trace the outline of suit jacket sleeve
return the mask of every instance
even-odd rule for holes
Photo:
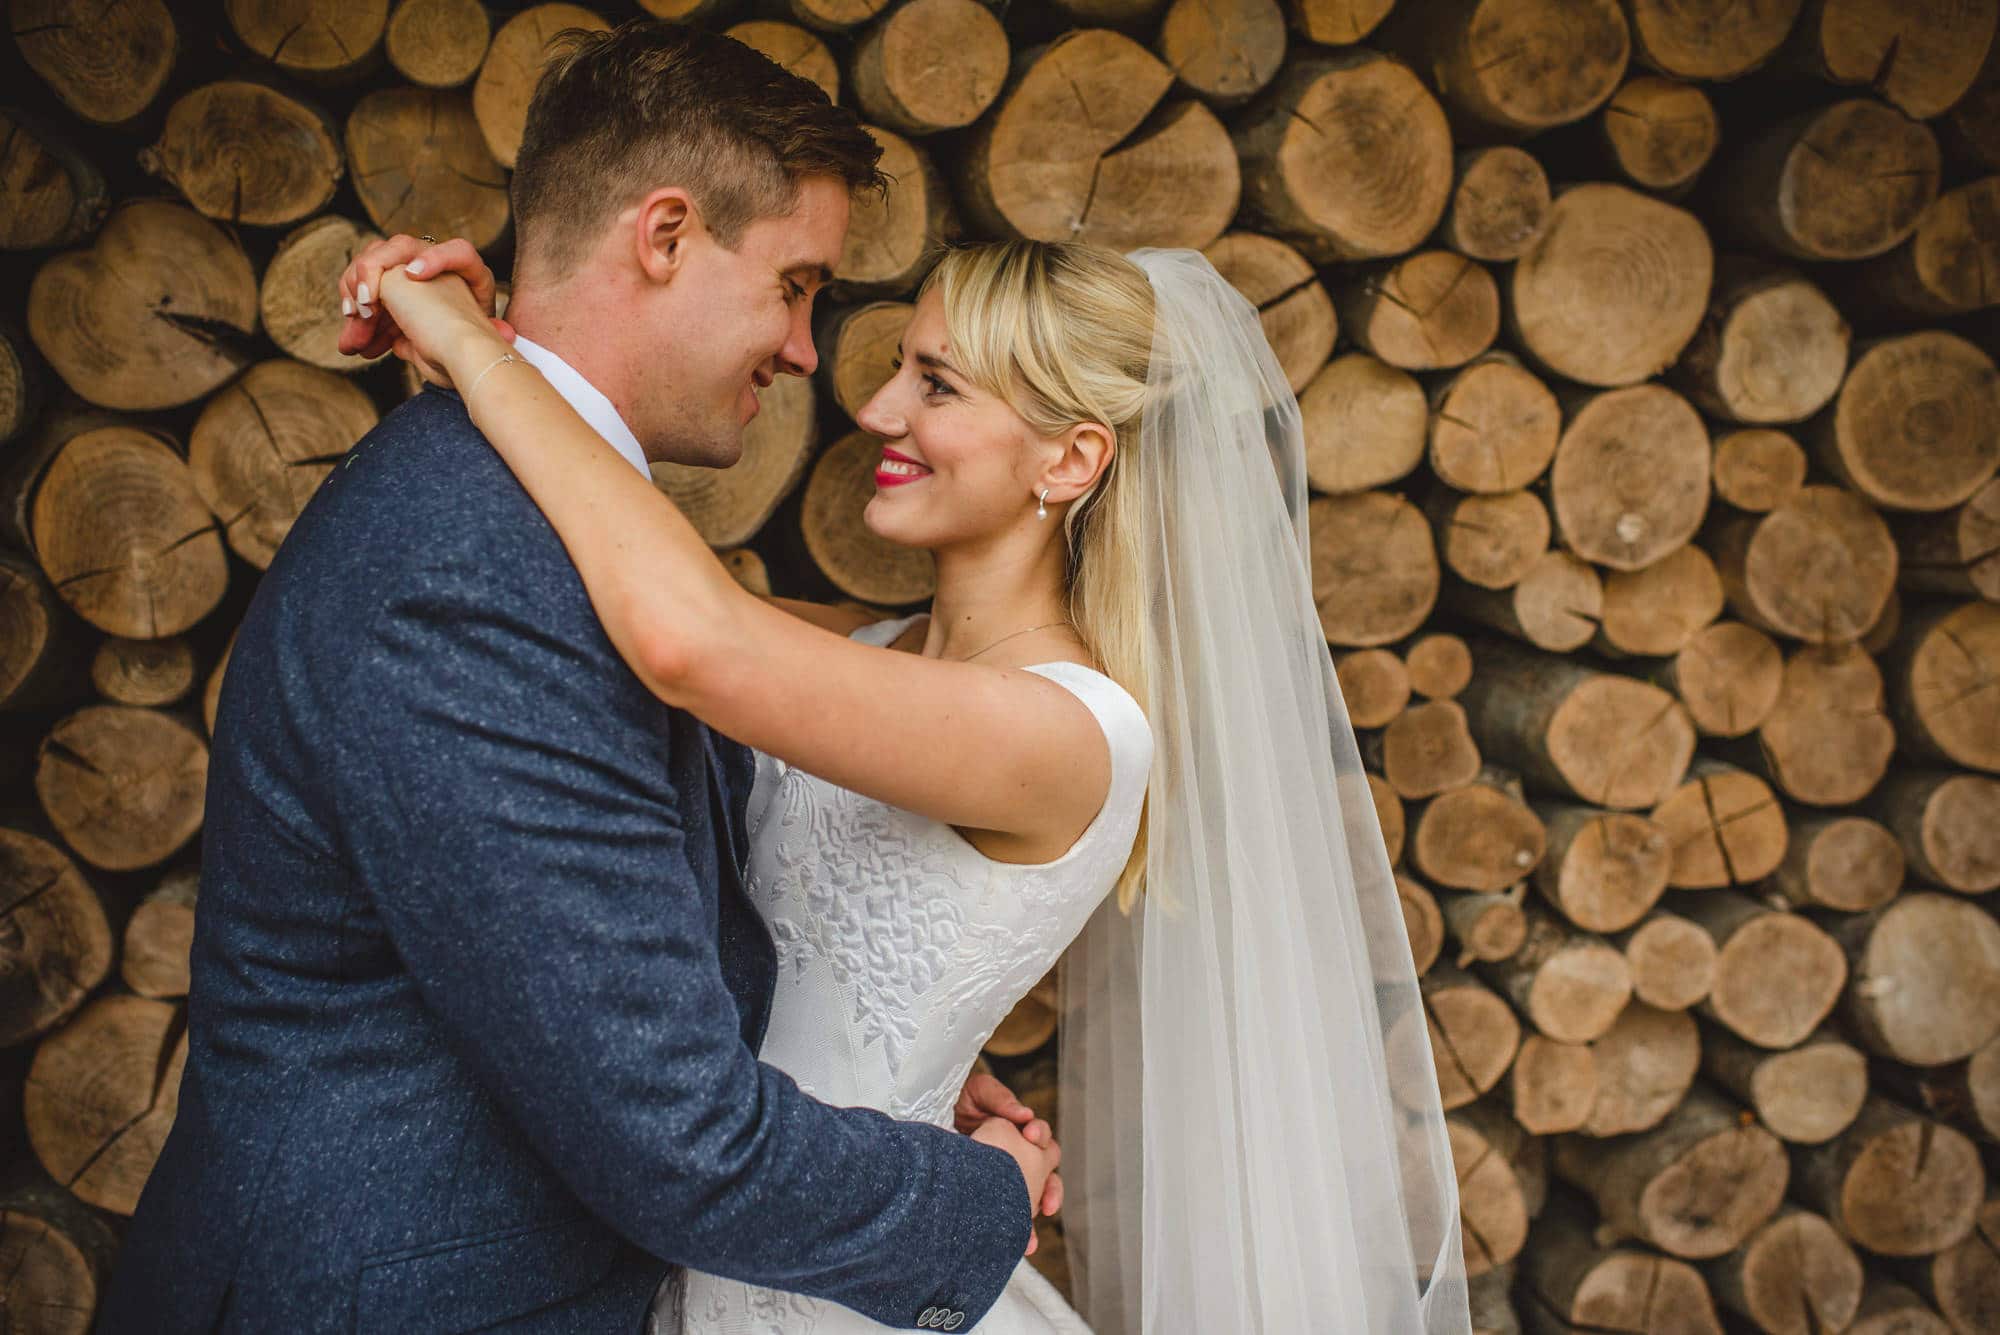
[[[460,1052],[581,1200],[639,1246],[674,1264],[836,1301],[886,1325],[913,1326],[927,1310],[964,1312],[969,1326],[992,1305],[1023,1253],[1031,1222],[1025,1186],[1008,1155],[942,1129],[819,1104],[746,1048],[718,960],[711,897],[690,871],[680,810],[708,797],[672,792],[660,712],[601,637],[582,645],[552,633],[534,608],[504,605],[492,573],[444,564],[425,570],[416,590],[383,599],[344,671],[341,764],[334,781],[347,848],[410,972]]]

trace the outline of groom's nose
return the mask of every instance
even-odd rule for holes
[[[818,364],[818,354],[813,340],[809,313],[802,312],[794,317],[786,341],[779,352],[779,362],[784,373],[802,377],[811,376]]]

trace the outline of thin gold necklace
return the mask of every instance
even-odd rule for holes
[[[1026,628],[1009,634],[989,644],[976,653],[958,661],[969,662],[1010,640],[1039,630],[1068,625],[1067,620]]]

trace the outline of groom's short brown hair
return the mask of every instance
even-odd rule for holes
[[[557,277],[577,263],[609,217],[656,187],[675,184],[689,190],[708,230],[732,249],[751,221],[790,212],[802,177],[825,176],[840,180],[852,191],[883,188],[879,147],[851,110],[834,106],[818,85],[792,74],[750,47],[727,37],[652,19],[633,19],[608,31],[559,33],[556,52],[542,72],[531,101],[510,190],[520,253],[545,266],[544,277]]]

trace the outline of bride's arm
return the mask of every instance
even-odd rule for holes
[[[650,690],[734,738],[845,787],[966,829],[999,832],[1063,849],[1093,820],[1110,786],[1109,747],[1089,710],[1074,695],[1036,674],[872,648],[791,616],[741,588],[674,505],[584,422],[538,372],[524,362],[495,364],[509,350],[460,285],[446,280],[420,284],[394,272],[382,276],[380,294],[417,350],[465,389],[471,417],[550,521],[570,554],[613,645]]]

